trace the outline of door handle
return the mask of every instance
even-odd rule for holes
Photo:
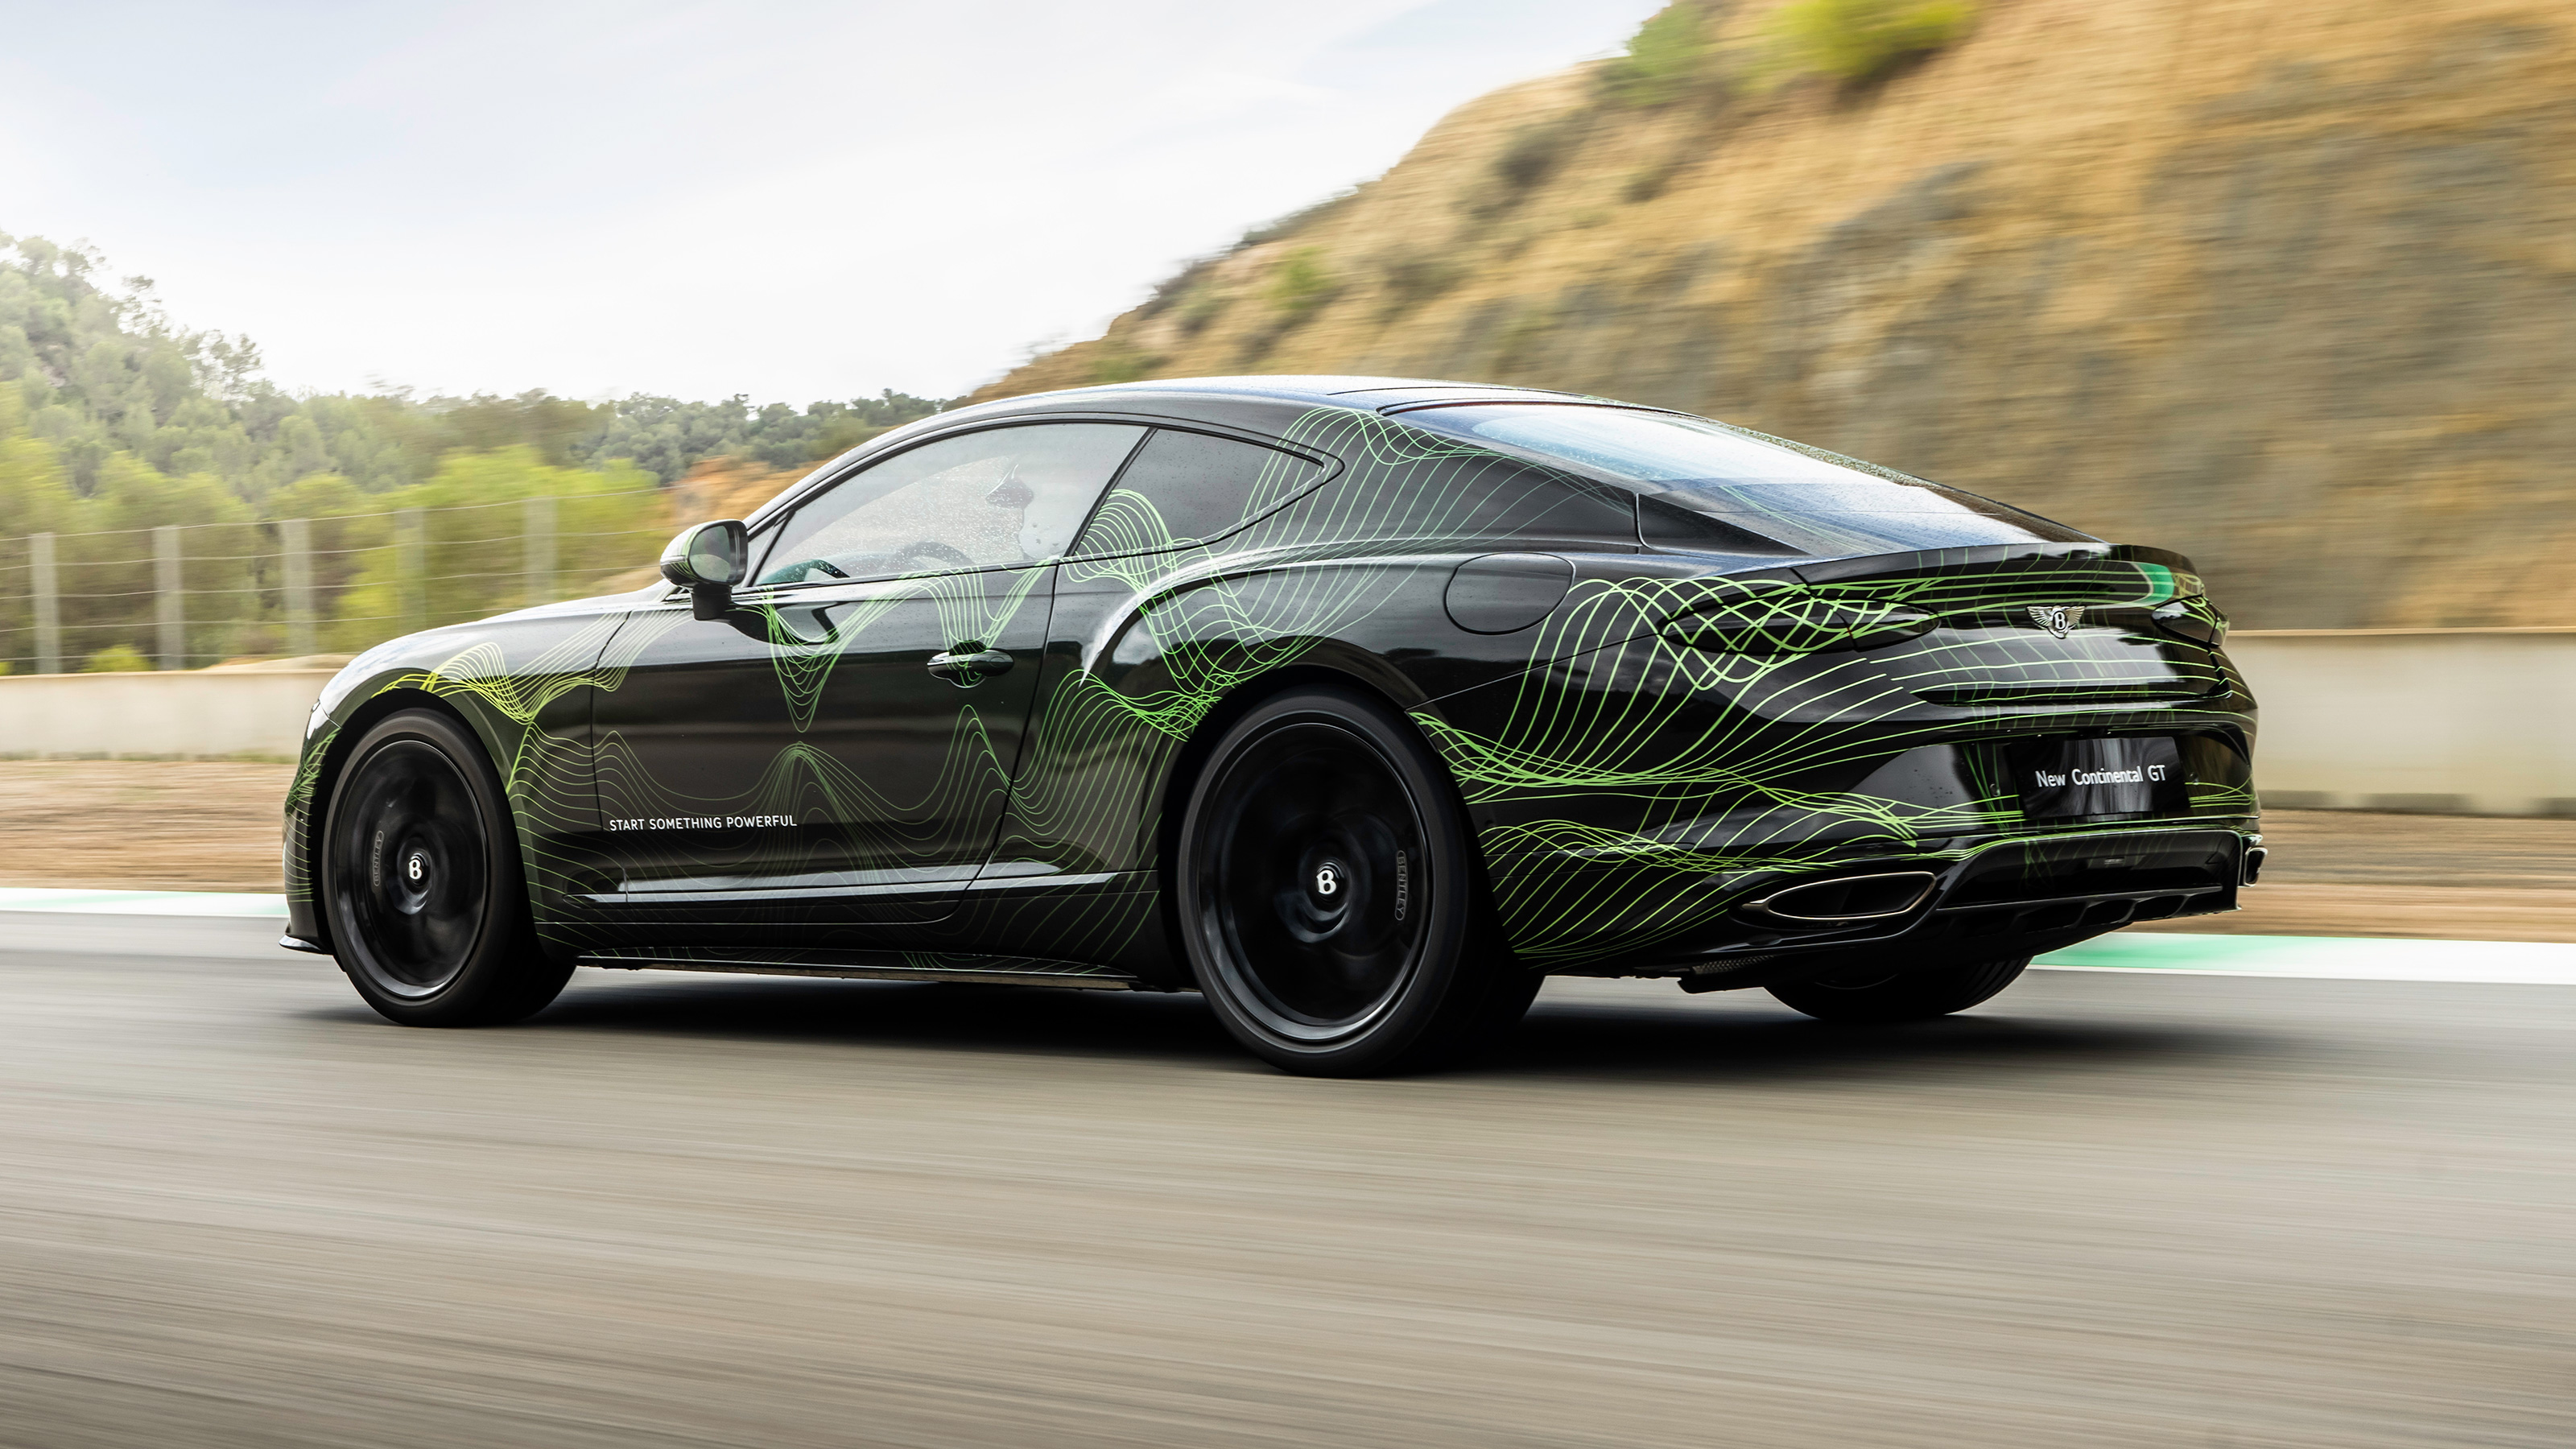
[[[929,658],[927,669],[962,686],[970,686],[986,676],[1007,672],[1013,666],[1014,656],[1007,651],[996,649],[977,649],[973,643],[958,646],[958,652],[942,652]]]

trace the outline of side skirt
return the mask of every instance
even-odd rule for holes
[[[936,952],[860,951],[783,951],[764,956],[703,950],[652,951],[641,948],[586,953],[576,958],[579,966],[604,969],[689,971],[705,973],[1044,986],[1078,989],[1155,990],[1150,984],[1110,968],[1035,958]]]

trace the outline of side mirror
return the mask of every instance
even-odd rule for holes
[[[672,584],[692,590],[693,617],[702,621],[722,620],[731,604],[733,588],[744,581],[747,565],[747,529],[741,520],[723,520],[699,524],[683,531],[667,546],[660,559],[660,572]]]

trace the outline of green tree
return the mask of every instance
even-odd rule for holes
[[[20,670],[33,670],[37,657],[33,625],[31,544],[27,534],[63,531],[74,514],[77,502],[52,447],[26,430],[26,405],[18,389],[0,384],[0,521],[12,536],[0,536],[0,660]]]
[[[832,455],[884,429],[937,413],[949,403],[885,390],[873,398],[753,407],[745,395],[704,403],[638,394],[613,405],[560,398],[545,391],[414,398],[408,390],[292,397],[259,376],[259,350],[245,339],[176,327],[159,308],[149,277],[108,284],[104,259],[93,249],[0,235],[0,385],[15,384],[30,432],[50,445],[75,493],[92,494],[110,455],[124,451],[167,475],[210,473],[251,502],[314,473],[335,473],[371,493],[424,484],[451,453],[526,448],[556,467],[631,461],[668,483],[704,459],[731,454],[781,469]]]
[[[0,662],[34,658],[30,534],[55,533],[66,655],[76,659],[123,646],[148,659],[158,651],[155,526],[180,526],[190,659],[269,650],[283,642],[282,522],[308,519],[315,591],[334,640],[354,646],[387,636],[400,627],[405,601],[394,548],[394,511],[412,505],[430,510],[430,618],[466,617],[521,602],[527,497],[557,497],[559,577],[571,589],[651,558],[666,529],[654,488],[721,454],[785,469],[840,452],[891,427],[940,412],[948,402],[885,390],[873,398],[753,407],[744,395],[706,403],[639,394],[617,404],[562,399],[544,391],[416,398],[407,390],[292,396],[260,376],[260,351],[246,339],[176,326],[161,309],[149,277],[112,278],[96,250],[0,234]]]
[[[364,491],[348,477],[337,473],[310,474],[268,495],[263,509],[270,520],[306,519],[314,610],[317,620],[332,619],[339,611],[341,598],[357,578],[371,551],[384,549],[391,542],[391,525],[385,497]],[[269,578],[273,616],[283,625],[287,605],[281,557]]]
[[[367,498],[380,509],[419,509],[422,527],[418,575],[408,574],[399,517],[380,513],[366,523],[382,541],[362,552],[347,588],[338,595],[327,632],[329,647],[356,650],[415,626],[464,622],[531,601],[531,595],[562,596],[589,591],[613,575],[651,563],[669,532],[666,504],[650,475],[631,467],[585,470],[550,466],[533,448],[517,447],[488,452],[451,454],[427,483]],[[558,582],[552,588],[523,576],[526,499],[555,498]]]
[[[211,473],[173,478],[155,471],[128,453],[110,453],[98,472],[96,493],[75,505],[76,528],[59,536],[61,607],[66,653],[84,654],[125,643],[151,656],[158,648],[159,576],[154,528],[177,524],[181,552],[180,577],[188,664],[213,663],[235,652],[246,630],[255,628],[266,611],[254,564],[266,548],[250,507]]]

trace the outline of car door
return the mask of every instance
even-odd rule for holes
[[[621,914],[641,943],[740,945],[832,944],[834,925],[932,921],[952,911],[987,854],[1005,806],[1045,648],[1055,563],[1145,430],[1124,424],[1039,422],[946,436],[875,461],[806,500],[753,538],[751,579],[723,620],[695,621],[683,596],[626,626],[655,632],[618,685],[601,693],[596,713],[605,847],[622,882]]]
[[[1161,817],[1154,796],[1161,754],[1179,746],[1168,719],[1225,687],[1221,679],[1190,671],[1201,643],[1269,633],[1276,620],[1232,610],[1240,595],[1229,580],[1195,590],[1166,613],[1146,609],[1170,576],[1211,562],[1260,532],[1249,525],[1306,497],[1336,470],[1330,460],[1200,431],[1161,427],[1131,459],[1059,571],[1047,664],[1030,753],[1014,794],[1021,808],[998,847],[994,871],[1038,879],[1141,871],[1150,866],[1150,841]],[[1063,687],[1078,676],[1108,689]]]

